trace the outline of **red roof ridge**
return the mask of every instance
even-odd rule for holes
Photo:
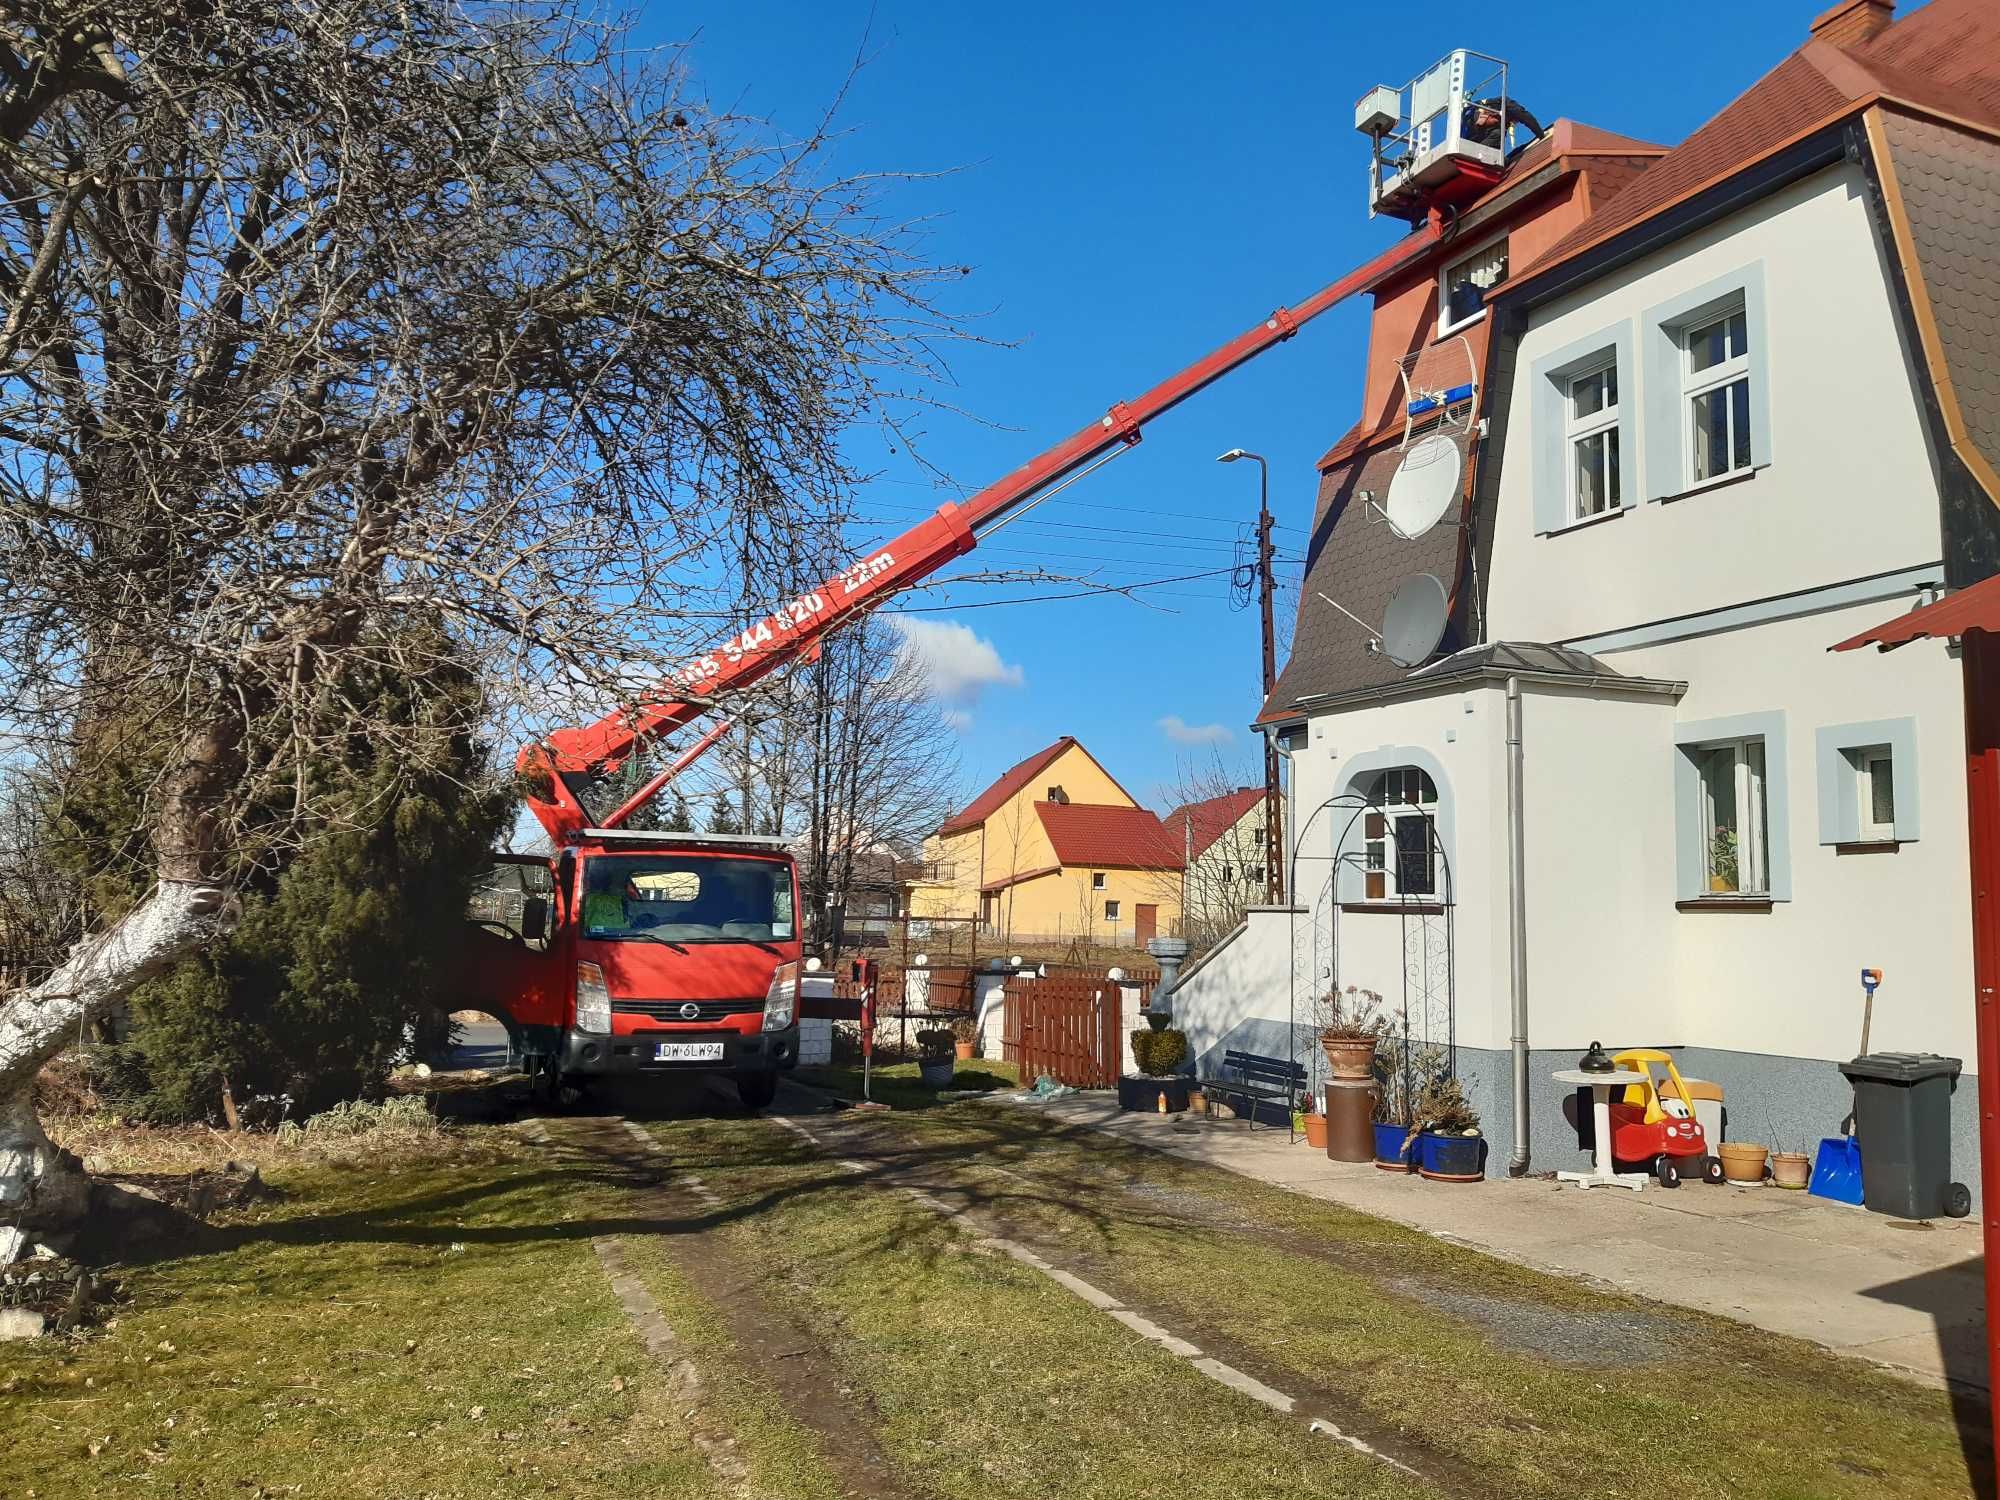
[[[977,827],[1009,800],[1038,773],[1068,749],[1080,744],[1073,736],[1065,735],[1052,744],[1032,754],[1005,771],[960,811],[945,820],[936,831],[940,835],[964,831]]]
[[[1581,253],[1609,241],[1843,118],[1884,100],[1953,118],[1970,126],[2000,130],[2000,9],[1987,0],[1931,0],[1854,47],[1842,47],[1822,37],[1810,37],[1725,105],[1658,162],[1620,190],[1495,293],[1507,297]]]

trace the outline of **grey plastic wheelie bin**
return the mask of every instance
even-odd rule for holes
[[[1961,1059],[1926,1053],[1881,1052],[1868,1054],[1838,1065],[1854,1086],[1855,1133],[1861,1152],[1864,1202],[1870,1211],[1907,1219],[1929,1219],[1944,1215],[1963,1217],[1970,1209],[1967,1187],[1951,1181],[1951,1095],[1962,1066]]]

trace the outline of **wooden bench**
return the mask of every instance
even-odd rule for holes
[[[1283,1108],[1288,1126],[1306,1084],[1306,1069],[1288,1059],[1228,1049],[1223,1056],[1222,1076],[1204,1080],[1201,1085],[1206,1094],[1227,1099],[1232,1095],[1243,1097],[1248,1107],[1244,1111],[1253,1130],[1258,1103],[1276,1104]]]

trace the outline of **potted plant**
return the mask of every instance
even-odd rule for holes
[[[1771,1180],[1776,1187],[1794,1190],[1803,1190],[1809,1185],[1811,1174],[1811,1159],[1806,1153],[1786,1150],[1774,1123],[1767,1113],[1767,1122],[1771,1127],[1773,1150],[1770,1160]]]
[[[1442,1073],[1428,1081],[1411,1103],[1412,1124],[1403,1149],[1415,1160],[1420,1175],[1432,1181],[1465,1182],[1482,1180],[1484,1173],[1485,1142],[1481,1133],[1479,1116],[1464,1095],[1460,1080]]]
[[[1296,1125],[1304,1136],[1305,1142],[1310,1148],[1323,1151],[1326,1146],[1328,1122],[1326,1116],[1317,1109],[1317,1096],[1310,1091],[1303,1096],[1303,1105]]]
[[[1332,1079],[1365,1080],[1371,1078],[1378,1039],[1386,1028],[1380,1011],[1381,995],[1350,985],[1345,992],[1329,991],[1316,1007],[1320,1041]]]
[[[1711,872],[1709,886],[1711,892],[1736,892],[1739,888],[1739,867],[1738,841],[1736,833],[1725,826],[1718,826],[1714,831],[1709,852]]]
[[[1428,1081],[1444,1072],[1448,1061],[1444,1049],[1430,1043],[1412,1047],[1406,1035],[1385,1030],[1379,1038],[1374,1060],[1375,1092],[1372,1116],[1376,1166],[1381,1170],[1406,1173],[1416,1165],[1404,1146],[1410,1135],[1412,1103]]]
[[[924,1086],[934,1088],[948,1087],[953,1078],[955,1041],[953,1031],[947,1028],[930,1028],[917,1031],[915,1039],[919,1050],[919,1077]]]
[[[1119,1083],[1119,1102],[1122,1110],[1157,1111],[1164,1095],[1167,1113],[1186,1111],[1192,1080],[1179,1071],[1190,1054],[1185,1033],[1174,1028],[1154,1029],[1150,1024],[1129,1034],[1132,1051],[1139,1073],[1122,1076]]]
[[[955,1039],[954,1047],[956,1060],[969,1060],[973,1058],[980,1038],[979,1023],[971,1014],[957,1018],[952,1024],[951,1029]]]

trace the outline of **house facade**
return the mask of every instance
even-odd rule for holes
[[[912,916],[978,918],[983,930],[1005,941],[1084,941],[1106,946],[1135,946],[1178,929],[1182,858],[1156,814],[1140,806],[1074,737],[1065,736],[1011,767],[939,828],[924,846],[925,878],[911,888]]]
[[[1247,908],[1264,903],[1268,897],[1265,795],[1262,788],[1245,787],[1177,807],[1163,819],[1169,846],[1180,848],[1185,865],[1181,899],[1182,917],[1180,934],[1205,949],[1239,924]]]
[[[1828,655],[1832,643],[2000,568],[2000,414],[1995,277],[2000,274],[2000,12],[1971,0],[1936,0],[1895,23],[1878,0],[1850,0],[1821,16],[1806,44],[1715,118],[1486,290],[1479,313],[1489,332],[1465,444],[1467,484],[1447,542],[1372,535],[1373,547],[1338,548],[1373,477],[1363,469],[1323,510],[1299,625],[1302,644],[1317,592],[1348,602],[1360,579],[1431,571],[1449,585],[1450,620],[1435,652],[1412,668],[1335,647],[1291,664],[1261,716],[1290,749],[1300,910],[1262,919],[1293,990],[1358,985],[1451,1053],[1493,1141],[1489,1169],[1566,1167],[1583,1158],[1572,1092],[1549,1078],[1591,1043],[1679,1047],[1681,1068],[1725,1087],[1732,1135],[1804,1151],[1839,1128],[1851,1096],[1835,1064],[1859,1050],[1863,968],[1883,969],[1870,1047],[1974,1057],[1962,670],[1952,654]],[[1976,1180],[1974,1082],[1964,1077],[1955,1096],[1956,1175]],[[1223,979],[1214,964],[1182,986],[1191,1001]]]

